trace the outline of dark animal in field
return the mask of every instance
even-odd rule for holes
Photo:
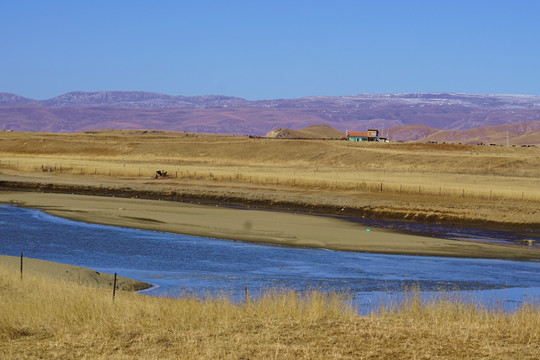
[[[159,177],[167,177],[167,171],[161,170],[157,170],[155,176],[156,180]]]

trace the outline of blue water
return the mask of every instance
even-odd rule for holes
[[[379,306],[381,301],[396,301],[402,298],[407,288],[418,287],[426,296],[445,291],[467,297],[486,306],[498,304],[511,309],[524,301],[540,302],[540,262],[389,255],[323,250],[325,249],[298,248],[239,242],[77,222],[49,215],[38,210],[0,205],[0,254],[30,257],[88,267],[98,271],[114,273],[151,283],[154,287],[142,293],[157,296],[177,296],[188,294],[207,296],[226,295],[242,300],[246,286],[253,295],[270,288],[305,290],[344,291],[351,295],[358,306],[363,310]]]

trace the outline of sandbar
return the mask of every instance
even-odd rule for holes
[[[388,229],[368,228],[361,224],[337,218],[276,211],[241,209],[185,203],[181,202],[51,193],[4,191],[0,193],[0,203],[10,203],[42,210],[53,215],[84,222],[126,227],[232,240],[329,249],[390,254],[511,259],[518,260],[540,260],[540,250],[523,247],[446,239],[408,234]]]
[[[23,257],[23,278],[25,274],[36,274],[54,278],[70,282],[75,282],[87,286],[103,288],[112,288],[114,283],[114,275],[93,270],[88,268],[71,265],[43,260]],[[150,284],[120,276],[117,276],[117,289],[127,291],[137,291],[145,289],[151,286]],[[0,255],[0,266],[16,271],[20,271],[21,257],[13,256]]]

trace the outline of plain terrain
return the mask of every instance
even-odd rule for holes
[[[54,214],[83,220],[174,231],[215,231],[222,234],[228,230],[231,238],[258,232],[290,235],[293,230],[313,241],[316,235],[328,242],[319,246],[336,246],[344,232],[367,235],[364,227],[340,219],[290,214],[296,212],[421,221],[507,229],[525,234],[538,234],[540,227],[540,153],[538,149],[432,144],[353,144],[342,141],[284,140],[143,131],[106,131],[82,134],[0,133],[0,200],[40,207]],[[429,358],[452,359],[536,359],[540,357],[540,320],[538,304],[528,304],[512,314],[492,309],[482,309],[454,298],[423,303],[415,295],[403,304],[362,317],[349,305],[347,295],[272,291],[256,300],[247,295],[245,303],[236,304],[226,299],[163,299],[120,291],[113,302],[110,292],[28,272],[21,281],[16,259],[0,267],[0,356],[7,359],[44,358],[183,358],[248,359],[266,358],[347,359]],[[488,251],[539,253],[534,247],[486,245]],[[385,236],[397,233],[387,230],[374,230],[372,234],[389,247],[396,246]],[[217,205],[201,207],[190,204],[126,198],[182,200]],[[485,244],[455,241],[451,246],[462,251]],[[432,246],[440,240],[409,235],[414,239]],[[156,170],[167,171],[167,176],[155,178]],[[60,192],[104,196],[108,197],[65,195]],[[244,209],[289,210],[252,212]],[[334,237],[324,237],[324,231],[335,232]]]
[[[354,216],[502,228],[523,232],[540,231],[540,148],[530,148],[439,144],[375,143],[352,143],[341,141],[273,139],[145,131],[99,131],[91,133],[63,134],[0,132],[0,180],[31,184],[50,184],[91,187],[88,193],[95,194],[108,189],[131,196],[128,190],[137,191],[141,197],[197,201],[209,203],[288,209],[298,211],[328,213]],[[165,170],[168,176],[155,178],[156,170]],[[7,191],[14,186],[5,181],[1,187]]]

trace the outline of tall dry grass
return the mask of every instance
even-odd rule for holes
[[[540,177],[521,177],[516,174],[502,176],[467,173],[445,173],[429,171],[400,171],[389,169],[360,169],[335,167],[277,166],[272,164],[264,166],[223,165],[218,161],[211,164],[187,164],[180,160],[164,162],[152,161],[144,162],[127,159],[119,160],[102,157],[94,159],[78,159],[64,156],[52,157],[39,156],[28,157],[14,154],[1,156],[0,168],[31,173],[41,173],[56,175],[104,176],[112,179],[119,178],[127,181],[146,180],[154,178],[157,170],[167,170],[170,186],[180,186],[180,181],[201,181],[217,184],[248,184],[305,190],[314,189],[325,189],[337,191],[347,191],[402,194],[414,194],[447,197],[498,200],[540,201]]]
[[[274,291],[240,305],[225,299],[204,299],[188,298],[178,299],[156,298],[121,291],[113,302],[109,291],[86,288],[77,284],[60,282],[37,276],[26,275],[22,281],[15,270],[0,268],[0,358],[7,359],[45,358],[74,359],[132,359],[387,359],[391,358],[408,359],[430,358],[447,359],[538,359],[540,355],[540,308],[530,304],[513,313],[492,312],[458,301],[440,300],[424,303],[417,296],[398,307],[365,316],[358,315],[343,296],[312,292],[304,294]]]

